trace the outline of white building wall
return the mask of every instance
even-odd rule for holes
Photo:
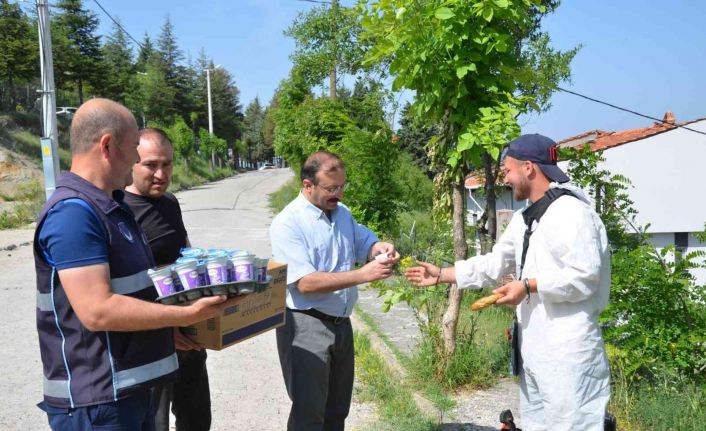
[[[703,231],[706,220],[706,196],[702,191],[704,164],[706,157],[706,136],[682,129],[676,129],[664,133],[604,150],[602,156],[606,159],[599,167],[607,170],[613,174],[620,174],[630,179],[631,183],[628,193],[638,213],[636,219],[640,226],[650,225],[648,231],[651,237],[651,243],[660,249],[675,242],[675,232],[689,232],[687,252],[700,250],[706,252],[706,244],[700,243],[692,233]],[[692,271],[699,284],[706,284],[706,270],[698,269]],[[706,119],[686,126],[706,133]],[[567,162],[563,162],[558,165],[566,171]]]
[[[655,136],[604,150],[603,155],[606,159],[600,167],[609,171],[613,174],[620,174],[630,179],[632,184],[628,192],[638,212],[637,220],[640,225],[650,224],[649,231],[653,233],[698,232],[703,230],[706,219],[706,199],[701,187],[704,182],[704,162],[706,158],[706,136],[682,129],[676,129]],[[706,132],[706,120],[687,125],[690,128]],[[564,170],[568,163],[564,162],[559,164]]]

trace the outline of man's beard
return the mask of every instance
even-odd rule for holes
[[[529,182],[526,177],[521,177],[519,182],[513,186],[513,198],[517,201],[528,199],[530,195],[530,186]]]

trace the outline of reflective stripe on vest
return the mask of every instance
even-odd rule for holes
[[[115,374],[116,388],[122,389],[136,385],[175,371],[178,369],[178,361],[176,353],[165,358],[145,365],[120,371]],[[50,380],[44,377],[43,386],[44,395],[50,397],[68,399],[70,395],[68,380]]]
[[[69,384],[69,380],[50,380],[44,377],[43,386],[43,392],[45,396],[56,398],[69,399],[70,397]]]
[[[36,306],[40,311],[47,312],[53,312],[52,302],[52,298],[50,293],[37,293],[36,298]]]
[[[152,285],[152,281],[147,274],[147,271],[143,271],[132,275],[111,279],[111,289],[113,293],[126,295],[140,291]],[[40,311],[49,312],[53,311],[51,293],[37,293],[36,300],[36,306]]]
[[[137,367],[116,372],[114,376],[115,385],[116,389],[121,389],[133,386],[156,378],[160,376],[168,374],[177,370],[179,366],[176,352],[169,356],[157,361]]]
[[[147,274],[147,270],[145,270],[129,276],[116,278],[112,278],[110,282],[112,292],[118,294],[126,295],[140,291],[152,285],[152,282],[150,278]]]

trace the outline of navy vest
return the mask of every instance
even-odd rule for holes
[[[34,241],[34,255],[37,279],[37,325],[44,376],[44,401],[54,407],[75,407],[112,402],[148,388],[162,381],[173,379],[178,371],[178,365],[171,328],[134,332],[92,332],[85,328],[76,315],[62,287],[55,267],[46,260],[38,239],[40,230],[49,210],[60,201],[77,198],[86,203],[104,227],[107,239],[111,289],[115,293],[129,296],[152,302],[158,296],[146,271],[153,266],[153,258],[142,231],[129,211],[92,184],[73,173],[63,173],[59,180],[55,192],[43,207],[38,217]],[[121,200],[122,191],[115,191],[116,199]]]

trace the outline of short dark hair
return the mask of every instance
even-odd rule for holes
[[[169,137],[165,131],[158,128],[147,127],[139,130],[139,138],[154,138],[156,142],[162,145],[167,145],[173,148],[173,145]]]
[[[331,152],[324,150],[320,150],[310,155],[302,165],[300,177],[302,181],[305,179],[309,180],[314,184],[319,184],[316,175],[325,165],[326,167],[324,173],[333,172],[345,169],[344,163],[339,156]]]

